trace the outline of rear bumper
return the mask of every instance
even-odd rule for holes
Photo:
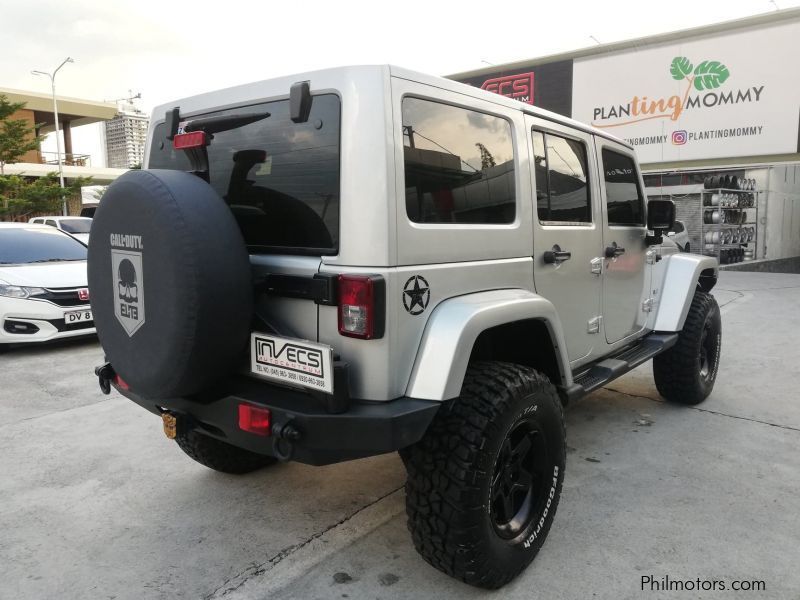
[[[419,441],[424,434],[442,402],[402,397],[391,401],[377,402],[350,400],[349,408],[345,412],[330,414],[320,400],[303,391],[263,382],[241,376],[226,382],[224,392],[201,398],[178,398],[166,400],[149,400],[115,386],[120,393],[152,412],[159,415],[166,411],[176,416],[179,428],[192,428],[238,447],[257,453],[314,465],[323,465],[395,451]],[[273,433],[280,431],[288,424],[300,434],[294,441],[275,434],[265,437],[242,431],[238,426],[238,405],[242,403],[267,408],[271,411]]]

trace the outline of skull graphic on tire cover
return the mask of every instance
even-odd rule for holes
[[[132,336],[145,323],[145,310],[143,280],[143,261],[141,252],[112,248],[111,253],[114,278],[114,310],[116,318],[125,330],[128,336]]]
[[[120,263],[118,269],[118,275],[119,279],[118,288],[119,298],[124,300],[129,303],[138,303],[138,288],[136,278],[136,271],[132,262],[128,259],[123,259]]]

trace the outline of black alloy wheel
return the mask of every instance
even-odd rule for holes
[[[491,516],[495,530],[499,536],[505,539],[512,539],[527,527],[533,517],[541,512],[541,506],[546,502],[549,485],[546,473],[547,468],[550,463],[544,434],[535,422],[527,419],[517,423],[504,439],[494,470],[491,486]]]

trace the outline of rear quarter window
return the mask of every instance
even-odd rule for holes
[[[484,113],[413,97],[405,97],[402,103],[406,211],[409,219],[416,223],[442,223],[505,224],[514,222],[516,209],[514,173],[514,155],[510,122],[502,118]]]

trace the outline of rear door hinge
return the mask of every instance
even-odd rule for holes
[[[647,298],[642,304],[642,308],[643,312],[651,312],[654,308],[656,304],[656,299],[652,297],[651,298]]]
[[[602,274],[603,261],[603,257],[594,257],[590,262],[590,269],[592,274],[596,274],[598,275]]]
[[[602,316],[598,316],[591,318],[588,322],[587,333],[591,334],[595,334],[599,333],[600,329],[600,325],[602,320]]]
[[[651,249],[646,252],[646,260],[647,264],[654,264],[657,260],[657,252],[655,249]]]

